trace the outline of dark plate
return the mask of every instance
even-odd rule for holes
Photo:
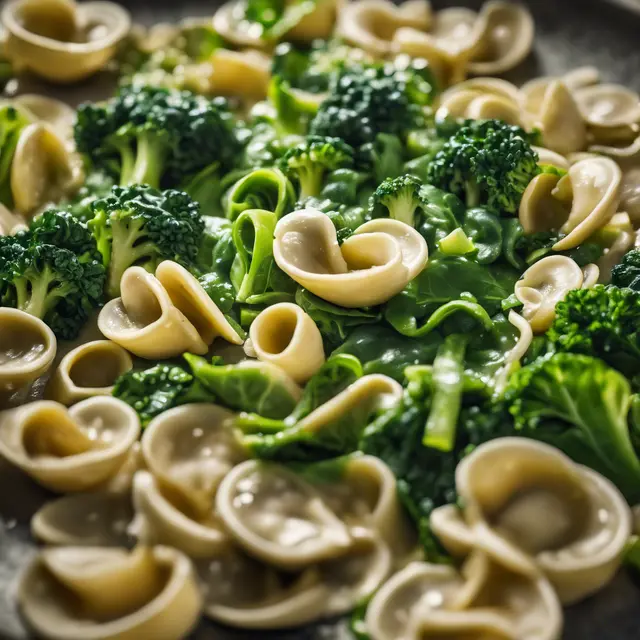
[[[533,0],[528,3],[535,19],[537,33],[534,53],[524,65],[510,75],[517,82],[538,75],[559,74],[581,65],[592,65],[600,69],[605,80],[620,82],[640,91],[640,51],[639,47],[640,17],[606,2],[583,0]],[[35,552],[36,547],[29,534],[29,517],[48,495],[23,476],[0,461],[0,638],[4,640],[24,639],[29,637],[17,613],[15,603],[15,580],[20,570]],[[621,573],[611,585],[596,596],[566,611],[565,636],[566,640],[640,640],[640,589],[633,585],[626,574]],[[351,638],[344,622],[339,621],[286,632],[242,632],[224,629],[204,621],[192,635],[193,640],[344,640]],[[183,17],[212,14],[217,2],[213,1],[175,0],[140,0],[136,2],[120,2],[130,7],[138,21],[150,24],[159,21],[174,21]],[[66,92],[56,89],[55,93],[73,102],[105,92],[99,80]],[[456,0],[452,2],[434,2],[436,7],[465,5],[477,8],[482,2]],[[22,90],[37,90],[33,82],[27,82]]]

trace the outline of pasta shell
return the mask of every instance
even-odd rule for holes
[[[27,230],[26,220],[19,214],[15,214],[7,209],[1,202],[0,204],[0,236],[10,235],[14,235],[19,231]]]
[[[252,346],[259,360],[273,364],[284,370],[295,382],[304,383],[321,367],[325,359],[322,337],[314,321],[297,305],[290,303],[278,303],[263,310],[253,322],[250,329],[250,335]]]
[[[31,384],[48,370],[56,356],[57,344],[55,336],[51,330],[43,321],[20,310],[8,308],[0,308],[0,406],[2,406],[2,399]]]
[[[52,82],[59,83],[71,83],[88,77],[100,70],[114,57],[119,43],[127,34],[131,25],[130,13],[115,3],[101,1],[78,4],[63,0],[21,0],[6,5],[1,16],[8,35],[6,46],[7,52],[21,66]]]
[[[322,560],[344,555],[352,545],[352,539],[346,526],[326,505],[319,494],[299,476],[283,467],[263,464],[256,461],[248,461],[233,468],[221,482],[216,497],[216,509],[226,529],[236,541],[248,552],[267,563],[286,569],[301,568]]]
[[[133,368],[133,363],[129,354],[121,347],[110,341],[100,340],[86,343],[72,350],[63,357],[48,385],[45,394],[47,398],[68,406],[90,397],[111,395],[115,381],[120,376]]]
[[[425,240],[416,230],[401,222],[389,219],[376,219],[361,225],[352,236],[339,245],[333,223],[324,213],[311,209],[298,211],[283,217],[276,226],[273,250],[275,259],[279,267],[298,283],[320,297],[333,303],[351,308],[382,304],[401,291],[426,265],[428,257],[428,248]]]
[[[76,113],[74,109],[64,102],[47,96],[36,94],[23,94],[12,99],[11,103],[26,111],[33,122],[42,122],[50,125],[57,135],[69,145],[73,148],[73,128],[76,118]]]
[[[599,127],[617,127],[637,124],[640,120],[640,96],[635,92],[621,85],[613,84],[597,84],[578,89],[573,93],[576,101],[586,121],[591,125]]]
[[[211,516],[216,492],[221,481],[234,466],[246,459],[246,455],[236,438],[231,425],[232,413],[225,409],[211,404],[189,404],[166,411],[151,421],[144,432],[142,440],[142,453],[148,469],[159,482],[164,495],[182,512],[197,521],[207,521]]]
[[[62,547],[43,550],[20,579],[18,597],[23,615],[40,636],[54,640],[137,640],[141,638],[153,638],[157,640],[178,640],[185,637],[195,625],[200,613],[202,602],[191,564],[187,558],[176,550],[165,547],[146,548],[141,546],[131,552],[121,549],[86,547]],[[74,609],[69,607],[65,594],[72,594],[78,606]]]
[[[552,173],[541,173],[532,179],[525,190],[519,206],[519,220],[526,234],[549,231],[559,229],[568,219],[570,210],[566,203],[559,198],[558,184],[562,177]]]
[[[469,547],[480,548],[505,566],[534,576],[539,569],[548,577],[564,605],[576,602],[595,592],[609,582],[621,564],[624,548],[632,527],[631,513],[623,497],[613,484],[595,472],[574,463],[552,446],[521,438],[502,438],[480,446],[459,464],[456,474],[456,488],[465,505],[463,517],[454,506],[435,511],[431,524],[441,541],[455,553]]]
[[[36,401],[13,410],[0,425],[0,454],[45,487],[55,491],[66,492],[86,491],[99,486],[114,477],[125,462],[130,450],[139,437],[140,423],[134,410],[125,403],[110,397],[95,397],[83,401],[68,410],[63,406],[51,401]]]

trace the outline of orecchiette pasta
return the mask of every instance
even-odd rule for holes
[[[50,328],[39,319],[19,310],[7,308],[0,308],[0,408],[2,404],[2,399],[29,385],[46,372],[51,365],[56,355],[57,343],[55,336]]]
[[[523,303],[522,315],[529,322],[534,333],[541,333],[547,330],[552,323],[555,316],[555,308],[557,303],[563,299],[569,291],[581,288],[584,280],[584,274],[575,261],[566,256],[555,255],[543,258],[529,268],[515,286],[515,294],[519,301]]]
[[[19,231],[25,230],[27,227],[25,223],[25,220],[21,215],[15,214],[7,209],[1,202],[0,205],[0,236],[7,235],[13,235]]]
[[[279,303],[269,307],[260,313],[251,325],[250,332],[251,345],[258,359],[279,366],[295,381],[299,383],[305,382],[323,365],[325,358],[322,337],[314,321],[297,305],[290,303]]]
[[[52,548],[42,551],[22,577],[19,587],[18,598],[23,613],[29,623],[42,637],[54,640],[135,640],[146,637],[161,640],[172,640],[185,637],[196,623],[201,610],[202,600],[189,559],[174,549],[159,546],[151,548],[139,547],[132,551],[95,547],[66,547]],[[76,609],[68,606],[69,595],[77,604]]]
[[[42,95],[36,94],[24,94],[11,99],[11,103],[19,109],[25,111],[32,122],[42,122],[50,125],[57,135],[69,144],[73,145],[73,125],[76,118],[76,114],[75,110],[65,103],[57,99]]]
[[[212,71],[210,92],[227,96],[235,96],[252,100],[258,100],[266,97],[270,76],[270,59],[264,52],[249,50],[239,52],[221,48],[214,51],[209,60]]]
[[[72,1],[67,2],[44,0],[22,0],[6,4],[2,14],[2,21],[8,32],[6,47],[8,53],[17,64],[53,82],[62,83],[74,82],[92,75],[101,69],[114,57],[119,43],[128,33],[131,23],[129,13],[119,5],[109,2],[88,2],[77,5]]]
[[[542,570],[555,587],[561,601],[566,604],[580,600],[601,588],[612,578],[620,565],[625,545],[631,531],[632,523],[630,510],[621,494],[612,483],[594,471],[575,464],[556,449],[548,445],[520,438],[503,438],[480,446],[459,465],[456,474],[456,488],[465,505],[463,515],[453,506],[438,508],[431,517],[431,525],[443,543],[454,553],[464,553],[471,548],[481,549],[502,564],[517,572],[535,576],[538,570]]]
[[[132,369],[133,363],[129,354],[121,347],[110,341],[100,340],[86,343],[74,349],[63,357],[48,384],[46,391],[46,397],[68,406],[90,397],[101,395],[111,395],[114,383],[118,377]]]
[[[361,307],[384,303],[402,290],[426,265],[428,257],[428,248],[425,240],[416,230],[401,222],[389,219],[373,220],[360,226],[352,236],[339,245],[333,223],[326,215],[312,209],[297,211],[282,218],[276,226],[273,252],[278,266],[297,282],[320,297],[336,304],[348,307]]]
[[[122,401],[109,397],[95,397],[83,401],[68,409],[52,401],[37,401],[12,410],[0,424],[0,455],[29,475],[42,485],[55,491],[69,492],[89,490],[107,482],[115,476],[126,461],[130,450],[140,434],[140,422],[134,410]]]
[[[154,276],[140,267],[132,267],[125,271],[121,283],[121,297],[108,302],[99,314],[98,326],[105,337],[142,358],[168,358],[187,352],[204,354],[217,335],[235,344],[241,344],[242,340],[192,274],[175,262],[165,261],[159,265]]]

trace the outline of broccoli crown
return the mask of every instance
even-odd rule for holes
[[[424,126],[425,122],[423,107],[430,103],[434,85],[419,71],[412,68],[401,70],[389,64],[375,64],[367,65],[357,64],[343,67],[331,78],[328,97],[322,102],[316,115],[310,123],[310,132],[315,135],[339,137],[354,147],[373,142],[377,134],[385,133],[403,136],[410,130]]]
[[[422,185],[420,180],[408,174],[396,178],[386,179],[381,183],[371,197],[369,203],[369,217],[376,218],[385,216],[385,208],[390,217],[412,226],[414,222],[414,213],[420,205],[420,189]]]
[[[452,136],[435,156],[427,170],[427,181],[436,186],[466,199],[468,207],[484,204],[498,212],[513,213],[517,211],[523,194],[528,184],[540,171],[537,163],[538,157],[528,141],[528,136],[521,128],[496,120],[469,121]]]
[[[130,405],[139,415],[142,426],[146,426],[154,417],[178,404],[181,398],[192,385],[194,377],[179,366],[163,364],[158,364],[146,370],[127,372],[116,381],[112,394],[116,397]]]
[[[636,291],[640,291],[640,249],[633,249],[624,256],[619,264],[613,268],[611,282],[615,285],[621,287],[627,287]]]
[[[317,197],[322,189],[324,174],[328,172],[353,166],[354,149],[338,138],[315,136],[307,136],[305,140],[288,150],[279,162],[280,169],[290,178],[297,179],[300,185],[300,198]]]
[[[86,234],[76,230],[66,216],[47,211],[43,224],[34,223],[34,229],[12,237],[0,237],[0,300],[2,305],[14,307],[43,319],[62,340],[75,338],[91,311],[101,304],[106,271],[97,257],[95,243],[91,244]],[[65,221],[57,230],[54,223],[56,219]],[[55,242],[60,239],[60,244],[47,244],[46,239]],[[87,228],[79,222],[74,220],[74,224]]]
[[[556,318],[545,336],[555,351],[580,353],[597,357],[628,376],[636,375],[640,370],[640,292],[614,286],[597,285],[593,288],[570,291],[564,300],[556,305]]]
[[[91,206],[94,218],[88,223],[97,240],[98,249],[102,255],[104,264],[108,266],[108,276],[107,293],[113,297],[119,295],[121,274],[130,266],[139,265],[152,272],[162,260],[173,260],[189,267],[195,264],[204,229],[204,223],[198,203],[192,200],[186,193],[174,190],[160,191],[146,185],[136,185],[128,187],[114,187],[107,197],[94,201]]]
[[[74,132],[78,150],[87,155],[95,167],[106,171],[122,184],[146,183],[155,186],[179,186],[189,177],[216,161],[227,168],[233,164],[241,146],[236,134],[233,117],[224,98],[207,99],[189,92],[146,86],[129,86],[122,88],[116,97],[104,104],[84,104],[79,107]]]

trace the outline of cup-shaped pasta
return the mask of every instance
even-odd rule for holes
[[[36,401],[13,410],[0,425],[0,454],[43,486],[58,492],[73,492],[90,490],[113,478],[126,461],[130,450],[139,437],[140,425],[136,412],[124,402],[110,397],[95,397],[83,401],[68,409],[57,403],[49,401]]]
[[[10,56],[19,65],[55,83],[72,83],[87,77],[102,69],[114,57],[118,44],[128,33],[131,23],[129,13],[116,3],[100,1],[77,4],[69,0],[19,0],[7,4],[2,13],[2,21],[8,33],[6,48]]]
[[[606,225],[617,210],[620,200],[622,173],[617,163],[609,158],[601,157],[589,157],[572,165],[565,180],[569,180],[573,195],[572,207],[568,218],[559,231],[567,234],[552,247],[556,251],[563,251],[574,248],[582,243],[597,230]]]
[[[274,569],[234,549],[218,557],[209,559],[196,565],[204,600],[204,614],[216,621],[234,627],[245,629],[281,629],[310,623],[322,617],[326,610],[326,602],[330,595],[328,585],[322,582],[318,572],[314,567],[292,577],[289,573],[286,578]]]
[[[640,221],[640,166],[629,170],[625,172],[623,178],[621,186],[621,197],[620,206],[621,210],[626,211],[636,227]]]
[[[128,528],[133,518],[133,510],[130,495],[104,491],[73,494],[48,502],[36,512],[31,521],[31,531],[34,537],[48,545],[119,547],[127,546],[129,539]]]
[[[136,640],[142,638],[153,638],[159,640],[178,640],[187,636],[197,622],[201,610],[202,600],[191,564],[187,557],[175,550],[167,547],[138,547],[131,552],[124,549],[92,547],[60,547],[43,550],[22,576],[18,589],[18,599],[23,615],[38,635],[54,640]],[[76,606],[69,607],[70,598]]]
[[[524,6],[498,0],[492,0],[484,5],[478,19],[483,26],[483,32],[480,40],[479,51],[475,53],[468,66],[470,73],[480,75],[499,75],[517,66],[527,57],[532,49],[535,31],[533,18],[528,10]]]
[[[90,397],[111,395],[115,381],[118,377],[131,370],[134,365],[128,352],[113,342],[104,340],[99,340],[86,343],[74,349],[63,357],[48,384],[45,394],[47,398],[68,406]]]
[[[609,283],[611,279],[612,270],[622,259],[625,254],[633,248],[637,235],[632,223],[629,215],[625,212],[619,212],[614,215],[611,220],[603,229],[604,234],[608,235],[611,234],[614,239],[605,250],[603,254],[598,260],[596,265],[591,266],[598,270],[597,281],[604,284]],[[583,288],[587,288],[587,284],[583,284]]]
[[[570,164],[566,157],[550,149],[542,147],[532,146],[533,150],[538,154],[538,165],[550,165],[561,169],[565,171],[568,171]]]
[[[60,199],[64,195],[74,191],[81,183],[83,176],[81,162],[69,149],[66,143],[49,124],[37,122],[27,126],[20,134],[11,165],[11,190],[16,209],[23,214],[32,214],[39,208],[52,201]]]
[[[32,122],[41,122],[49,124],[60,138],[70,144],[73,144],[73,128],[76,117],[76,111],[66,103],[51,97],[37,94],[23,94],[12,99],[11,103],[20,109],[26,112]]]
[[[246,459],[246,454],[237,440],[231,425],[233,414],[224,408],[209,404],[189,404],[169,410],[152,420],[145,430],[142,440],[142,453],[148,469],[160,483],[163,492],[178,509],[196,521],[209,521],[213,510],[215,494],[221,481],[233,466]]]
[[[631,90],[621,85],[613,84],[598,84],[593,86],[583,87],[574,91],[574,96],[583,116],[588,123],[596,127],[619,127],[637,125],[640,121],[640,97],[637,92]]]
[[[357,0],[344,5],[340,11],[337,29],[338,34],[349,43],[358,47],[377,57],[384,57],[392,51],[392,41],[394,33],[401,27],[409,27],[425,32],[431,24],[431,13],[429,3],[409,0],[398,7],[387,0]]]
[[[292,303],[279,303],[266,308],[252,323],[250,330],[251,343],[258,359],[278,366],[286,372],[295,382],[304,383],[321,367],[325,360],[322,336],[313,319],[298,306]]]
[[[266,98],[270,77],[271,60],[267,55],[258,51],[234,51],[218,47],[210,56],[208,63],[212,68],[211,85],[211,93],[218,95],[232,96],[256,101]]]
[[[284,467],[251,460],[238,465],[227,474],[220,484],[216,497],[216,508],[225,528],[238,544],[250,554],[267,563],[286,569],[298,569],[320,561],[344,555],[354,543],[347,527],[327,506],[318,492],[298,475]]]
[[[43,321],[20,310],[9,308],[0,308],[0,397],[10,394],[32,383],[49,369],[55,357],[57,348],[57,341],[52,331]]]
[[[198,282],[196,278],[183,267],[172,261],[165,261],[158,266],[155,277],[141,267],[132,267],[126,270],[121,281],[121,297],[108,302],[99,314],[98,327],[105,337],[138,356],[150,359],[172,358],[185,352],[204,354],[215,338],[220,336],[235,344],[241,344],[242,340]]]
[[[211,514],[207,520],[197,521],[181,511],[166,497],[158,480],[148,472],[140,470],[134,475],[133,497],[136,514],[135,519],[128,530],[142,543],[151,545],[162,544],[178,549],[193,558],[207,558],[216,557],[228,551],[231,541],[218,520]]]
[[[571,198],[564,198],[564,191],[557,188],[562,176],[551,173],[541,173],[532,179],[526,188],[519,206],[519,220],[525,233],[529,234],[539,232],[556,230],[563,226],[569,217]]]
[[[522,316],[529,322],[534,333],[542,333],[550,327],[555,317],[555,308],[557,303],[563,300],[569,291],[581,288],[584,280],[584,275],[581,269],[574,260],[566,256],[555,255],[546,257],[530,266],[515,286],[515,294],[519,301],[523,303]]]
[[[27,229],[26,221],[24,217],[18,214],[12,212],[1,203],[0,204],[0,236],[15,235],[18,231],[22,231]]]
[[[316,295],[335,304],[351,308],[382,304],[401,291],[426,265],[428,258],[428,249],[426,241],[415,229],[401,222],[390,219],[376,219],[361,225],[351,237],[339,246],[334,225],[326,215],[313,209],[297,211],[282,218],[276,226],[273,253],[278,266],[294,280]]]
[[[496,559],[499,564],[534,575],[538,569],[542,570],[554,586],[563,604],[573,603],[599,590],[610,581],[621,564],[625,546],[632,529],[631,512],[622,495],[611,482],[592,470],[576,464],[554,447],[523,438],[502,438],[481,446],[459,464],[456,473],[456,487],[465,507],[462,515],[455,508],[445,507],[443,512],[435,512],[431,523],[442,542],[455,553],[470,547],[481,549]]]

